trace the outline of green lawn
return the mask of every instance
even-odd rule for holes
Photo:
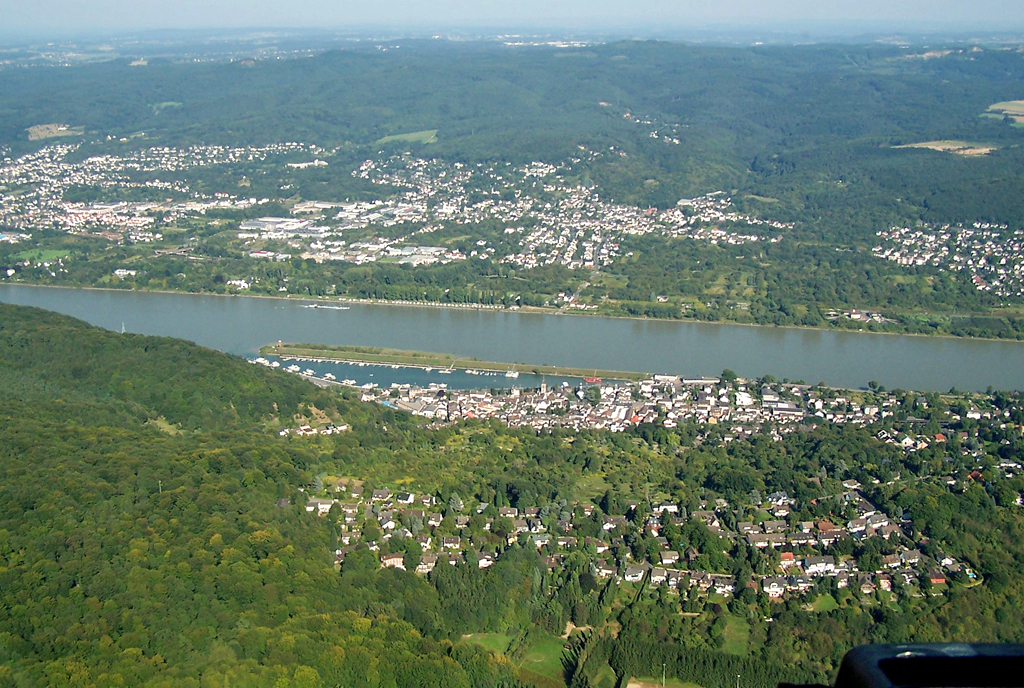
[[[812,605],[813,612],[827,612],[839,608],[838,602],[829,594],[823,594],[816,599]]]
[[[376,144],[383,144],[395,142],[422,143],[423,144],[433,143],[437,141],[436,135],[438,130],[426,130],[422,131],[386,136],[378,140]]]
[[[617,680],[615,673],[607,663],[603,663],[591,682],[591,685],[595,688],[615,688]]]
[[[660,677],[633,677],[625,685],[629,688],[659,688],[663,685]],[[664,684],[666,688],[703,688],[698,684],[686,682],[673,678],[667,678]]]
[[[610,484],[604,480],[604,474],[599,475],[591,474],[585,476],[577,481],[576,494],[581,500],[595,500],[606,492],[610,488]]]
[[[545,680],[540,682],[547,686],[564,686],[564,670],[562,665],[563,647],[565,641],[560,638],[548,635],[537,634],[525,654],[519,666],[521,672],[525,678],[537,682],[537,675]]]
[[[539,633],[531,635],[531,643],[518,666],[522,678],[543,688],[565,688],[564,673],[562,662],[564,640],[557,637]],[[478,633],[464,636],[463,641],[477,644],[493,652],[505,653],[513,638],[503,633]],[[606,688],[615,688],[614,673],[612,672],[612,681]]]
[[[66,250],[60,249],[51,249],[47,250],[37,249],[33,249],[20,252],[13,257],[18,260],[23,260],[43,262],[49,262],[59,258],[67,257],[70,253]]]
[[[745,656],[748,654],[748,643],[750,630],[749,623],[745,620],[733,617],[729,617],[724,636],[725,643],[722,649],[724,652],[736,655]]]
[[[462,637],[464,641],[480,645],[493,652],[500,653],[504,653],[507,649],[512,639],[510,636],[499,633],[479,633]]]

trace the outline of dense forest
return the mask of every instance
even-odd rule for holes
[[[926,429],[945,408],[981,404],[999,415],[995,424],[965,419],[947,429],[951,442],[911,453],[878,437],[907,423],[905,414],[870,428],[824,425],[784,435],[723,442],[724,428],[639,426],[629,433],[555,431],[543,434],[480,421],[427,429],[413,418],[245,361],[176,340],[109,332],[42,310],[0,305],[0,677],[0,686],[303,686],[610,686],[631,676],[653,676],[663,663],[670,675],[711,688],[730,688],[739,672],[747,685],[770,687],[778,680],[829,681],[844,651],[859,643],[941,640],[1022,641],[1024,628],[1014,610],[1024,603],[1024,517],[1018,504],[1024,480],[1001,468],[1024,456],[1024,405],[1018,393],[964,400],[908,395]],[[609,537],[617,567],[644,560],[662,546],[641,526],[656,501],[669,500],[694,513],[716,498],[740,505],[781,489],[795,497],[792,521],[842,517],[849,509],[833,501],[842,480],[855,480],[879,509],[914,525],[896,538],[839,541],[833,551],[869,570],[912,535],[933,558],[950,554],[978,574],[895,596],[836,588],[833,579],[821,579],[810,607],[796,598],[773,601],[747,582],[778,567],[778,554],[724,539],[697,518],[665,524],[663,535],[673,549],[698,553],[690,567],[736,578],[736,595],[711,597],[594,576],[594,547],[582,538],[603,539],[602,517],[621,520]],[[456,567],[441,564],[427,576],[414,573],[422,547],[413,537],[385,537],[372,517],[354,532],[336,506],[320,518],[304,506],[309,494],[322,494],[338,476],[371,488],[400,487],[425,495],[445,513],[434,537],[459,534],[474,545]],[[581,543],[554,568],[545,561],[551,549],[514,536],[501,508],[535,509],[548,524],[569,520]],[[332,436],[279,436],[278,428],[330,422],[349,429]],[[409,570],[380,567],[386,556],[398,552]],[[495,565],[482,569],[474,557],[499,552]],[[724,513],[729,524],[759,509]],[[424,525],[414,515],[403,520],[414,531]],[[543,648],[554,669],[533,658]],[[580,629],[561,639],[570,622]],[[471,513],[459,531],[456,518]]]

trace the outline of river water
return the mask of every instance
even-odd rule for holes
[[[872,380],[891,388],[944,391],[954,387],[964,390],[1024,389],[1024,343],[818,330],[538,314],[516,312],[353,304],[347,311],[304,308],[309,301],[223,296],[50,288],[0,284],[1,302],[36,306],[70,315],[109,329],[183,338],[217,350],[253,358],[261,346],[279,341],[376,346],[449,353],[491,361],[557,365],[608,370],[631,370],[696,377],[717,375],[727,367],[748,378],[764,375],[857,388]],[[440,375],[386,368],[371,370],[346,367],[334,375],[367,383],[370,371],[381,387],[394,382],[438,382],[460,387],[535,386],[538,382],[526,374],[513,381],[500,376],[483,378],[461,374]]]

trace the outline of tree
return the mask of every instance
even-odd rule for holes
[[[448,502],[448,506],[453,512],[457,513],[461,513],[464,509],[464,505],[462,500],[456,492],[452,492],[449,498]]]

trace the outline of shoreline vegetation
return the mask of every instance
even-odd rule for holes
[[[361,363],[368,363],[437,369],[478,370],[503,373],[509,371],[557,377],[599,378],[603,380],[636,381],[649,377],[649,373],[634,371],[615,371],[546,365],[484,361],[471,357],[459,357],[449,354],[387,348],[344,345],[326,345],[306,343],[284,343],[261,347],[260,354],[288,357]]]
[[[321,297],[293,294],[281,295],[208,291],[191,291],[178,289],[122,288],[95,286],[60,285],[21,281],[0,281],[0,285],[21,287],[113,292],[122,292],[239,298],[267,299],[294,302],[303,302],[320,307],[354,304],[376,306],[466,310],[478,310],[510,314],[518,313],[542,315],[584,317],[650,322],[675,323],[714,326],[729,326],[872,335],[1021,343],[1018,338],[971,335],[961,335],[939,332],[922,332],[829,326],[789,324],[771,324],[740,322],[726,319],[716,320],[702,320],[694,318],[664,318],[589,311],[565,310],[551,307],[523,306],[514,309],[487,304],[473,303],[453,303],[422,301],[377,299],[341,296]],[[946,317],[969,317],[983,314],[961,313],[950,313]]]

